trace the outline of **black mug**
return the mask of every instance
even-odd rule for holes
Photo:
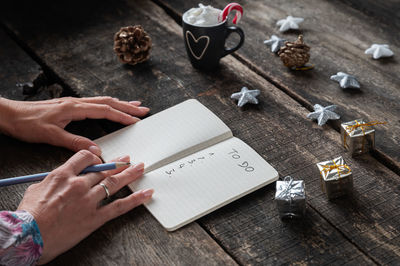
[[[206,70],[211,70],[217,67],[221,58],[238,50],[244,44],[244,33],[241,28],[234,26],[227,26],[227,20],[215,25],[207,26],[198,26],[190,24],[182,20],[183,26],[183,34],[185,46],[192,65],[196,68]],[[235,47],[226,49],[225,42],[229,35],[234,32],[235,32],[239,35],[240,39],[239,43]]]

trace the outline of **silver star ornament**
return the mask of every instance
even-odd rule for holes
[[[258,99],[256,98],[260,93],[260,91],[258,90],[248,90],[248,88],[247,87],[243,87],[240,92],[234,93],[231,96],[232,99],[234,99],[238,100],[238,106],[241,107],[247,103],[258,104]]]
[[[280,27],[279,31],[283,32],[288,30],[291,29],[299,29],[299,24],[304,21],[304,19],[299,17],[295,17],[289,16],[285,19],[279,20],[276,24],[277,26],[281,26]]]
[[[340,118],[340,115],[336,114],[334,111],[337,107],[336,105],[332,105],[325,107],[322,106],[318,104],[315,104],[314,107],[314,112],[309,113],[307,116],[307,118],[314,119],[312,120],[317,119],[318,121],[318,125],[321,126],[325,124],[328,120],[335,120]]]
[[[365,49],[365,54],[372,54],[374,59],[378,59],[382,57],[389,57],[393,56],[394,53],[389,49],[389,45],[385,44],[373,44],[371,47],[366,50]]]
[[[333,75],[329,78],[332,80],[339,82],[341,88],[360,88],[360,85],[356,78],[353,76],[343,72],[339,72],[335,75]]]
[[[272,35],[270,39],[264,41],[264,44],[271,47],[271,52],[275,53],[279,51],[279,50],[284,44],[286,40],[280,38],[275,35]]]

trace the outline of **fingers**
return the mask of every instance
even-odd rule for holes
[[[153,188],[140,191],[136,192],[122,199],[119,199],[99,209],[100,216],[105,220],[102,222],[106,222],[119,216],[144,203],[150,199],[154,192]]]
[[[140,106],[141,104],[141,102],[139,101],[130,101],[129,103],[136,106]]]
[[[106,119],[126,125],[132,124],[140,120],[139,118],[131,116],[131,115],[113,108],[109,105],[104,104],[84,103],[76,104],[74,109],[70,110],[71,118],[73,120],[82,120],[87,118],[96,119]]]
[[[82,178],[86,183],[88,188],[91,188],[98,184],[108,176],[105,173],[101,172],[90,172],[92,173],[88,173],[78,178]]]
[[[91,165],[98,164],[102,163],[101,162],[100,158],[89,151],[85,150],[81,150],[71,157],[65,164],[58,168],[67,171],[72,171],[73,175],[77,175],[82,172],[82,170]]]
[[[144,163],[140,163],[126,169],[120,173],[115,175],[108,176],[101,182],[106,186],[111,196],[118,191],[123,187],[131,183],[136,180],[143,175],[144,169]],[[100,201],[106,197],[105,189],[101,185],[97,185],[92,188],[93,197],[95,201]]]
[[[128,165],[124,166],[123,166],[116,168],[118,169],[109,170],[104,172],[106,176],[114,175],[119,173],[123,171],[124,170],[130,166]],[[126,155],[112,160],[109,162],[130,162],[130,156],[128,155]]]
[[[52,133],[52,137],[49,137],[48,142],[50,144],[67,148],[76,152],[83,150],[88,150],[97,156],[101,156],[101,150],[94,142],[87,138],[70,133],[61,128],[55,126],[51,128]]]
[[[130,166],[124,166],[113,170],[106,171],[100,172],[96,172],[88,173],[81,177],[86,181],[86,182],[90,188],[96,185],[103,180],[108,176],[115,175],[121,172]],[[110,161],[113,162],[117,162],[115,161],[122,162],[127,162],[131,161],[129,156],[125,156],[118,158]]]
[[[110,106],[115,109],[128,114],[135,116],[143,116],[147,114],[149,110],[149,108],[145,107],[140,107],[141,103],[140,101],[130,101],[132,102],[121,101],[116,98],[108,97],[109,96],[104,96],[102,97],[98,97],[82,98],[81,100],[84,102],[89,103],[106,105]]]

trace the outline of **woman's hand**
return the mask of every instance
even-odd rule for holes
[[[150,199],[153,193],[152,189],[143,190],[133,193],[125,198],[116,200],[106,206],[100,206],[100,202],[107,196],[104,187],[99,184],[104,183],[111,195],[115,193],[123,187],[142,176],[144,167],[143,163],[111,171],[78,175],[82,170],[88,166],[101,163],[100,159],[89,151],[83,150],[74,155],[63,165],[52,172],[40,183],[31,185],[27,190],[18,208],[29,212],[33,215],[38,225],[44,243],[43,252],[38,263],[45,263],[71,248],[106,222],[125,213],[130,210]],[[120,161],[129,162],[129,155],[117,160]]]
[[[72,121],[81,120],[88,118],[97,119],[108,119],[126,125],[132,124],[140,120],[136,116],[143,116],[147,114],[150,108],[145,107],[140,107],[140,101],[129,102],[121,101],[115,98],[109,97],[77,98],[67,97],[52,100],[32,102],[16,101],[0,98],[0,130],[14,137],[28,142],[43,143],[64,147],[74,151],[78,151],[84,149],[89,150],[98,155],[102,154],[98,146],[92,141],[84,137],[72,134],[63,129]]]

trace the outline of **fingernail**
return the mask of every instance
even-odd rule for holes
[[[150,109],[147,107],[139,107],[139,110],[146,112],[148,112]]]
[[[124,162],[129,162],[130,160],[130,156],[128,155],[124,155],[126,156],[119,157],[117,160],[117,161]]]
[[[142,119],[139,119],[139,118],[132,116],[130,116],[125,123],[127,125],[135,124],[136,123]]]
[[[135,123],[141,120],[142,119],[132,116],[132,120],[134,124]]]
[[[87,149],[94,154],[98,156],[100,156],[102,154],[101,149],[97,146],[91,145],[93,146],[91,146]]]
[[[141,102],[139,101],[130,101],[129,103],[133,105],[137,106],[141,105]]]
[[[144,168],[144,163],[139,163],[134,166],[134,170],[138,171],[142,171]]]
[[[144,196],[145,197],[147,198],[152,196],[154,192],[154,190],[152,189],[145,189],[147,190],[143,190],[142,193]]]

